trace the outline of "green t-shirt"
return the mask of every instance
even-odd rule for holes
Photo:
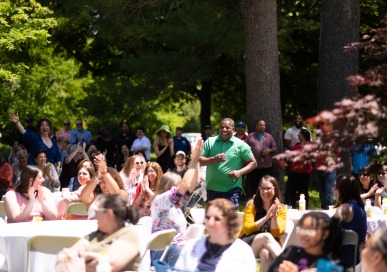
[[[249,161],[253,158],[253,154],[251,150],[251,147],[237,137],[233,136],[227,142],[223,142],[220,136],[208,138],[204,144],[203,150],[201,156],[209,158],[221,153],[226,153],[226,161],[221,163],[214,163],[207,166],[206,175],[207,190],[211,190],[219,192],[227,192],[237,187],[242,187],[242,176],[235,181],[227,175],[231,170],[237,170],[241,169],[245,161]]]

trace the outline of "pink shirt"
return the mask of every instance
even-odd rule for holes
[[[25,222],[27,222],[32,221],[33,217],[34,216],[39,215],[44,221],[44,214],[42,205],[37,201],[35,201],[33,208],[29,217]],[[29,200],[17,192],[15,192],[16,198],[18,203],[20,207],[20,211],[23,211],[27,205],[29,201]]]

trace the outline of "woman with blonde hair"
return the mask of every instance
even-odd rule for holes
[[[134,198],[133,205],[139,206],[140,212],[139,210],[140,216],[151,216],[150,207],[150,203],[152,198],[155,194],[160,180],[163,174],[162,170],[159,164],[155,162],[150,162],[145,166],[144,173],[144,177],[140,185],[142,186],[137,186],[136,193]]]
[[[153,145],[154,150],[157,157],[157,162],[161,167],[163,171],[163,173],[167,172],[167,171],[171,165],[171,162],[174,156],[174,142],[168,125],[162,125],[156,132],[157,137],[154,142]]]
[[[143,168],[145,162],[141,156],[133,155],[127,159],[122,169],[119,173],[120,176],[124,183],[125,189],[128,194],[128,202],[131,206],[132,205],[136,192],[137,187],[140,183],[142,180],[144,175],[143,172],[144,166]]]

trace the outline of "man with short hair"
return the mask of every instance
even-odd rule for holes
[[[256,166],[256,162],[250,147],[244,142],[234,136],[234,121],[229,118],[225,118],[220,122],[219,135],[216,137],[211,137],[204,143],[204,147],[200,159],[200,166],[207,166],[206,173],[207,202],[217,198],[224,198],[229,200],[234,203],[237,208],[239,205],[239,193],[242,187],[242,176],[253,170]]]
[[[186,164],[186,156],[185,152],[180,150],[181,151],[177,151],[174,160],[175,167],[171,169],[168,169],[167,172],[172,172],[177,174],[181,176],[182,179],[184,175],[188,168]]]
[[[236,124],[236,132],[234,136],[244,141],[245,141],[247,137],[246,132],[246,123],[243,121],[238,121]]]
[[[256,160],[257,166],[254,170],[247,174],[246,181],[246,193],[249,198],[253,196],[256,193],[258,184],[261,178],[265,175],[272,175],[272,157],[275,153],[277,151],[277,147],[274,138],[270,134],[266,132],[266,124],[264,120],[259,120],[256,125],[256,131],[249,134],[245,142],[250,146]]]
[[[212,128],[211,125],[206,125],[204,128],[204,133],[202,138],[204,142],[205,141],[210,137],[213,137],[214,136],[212,132]]]
[[[70,134],[70,142],[71,144],[75,144],[80,143],[81,147],[83,142],[87,142],[86,143],[89,147],[92,136],[91,132],[83,128],[83,123],[81,119],[77,119],[75,123],[76,125],[76,129],[71,131]]]
[[[299,141],[298,138],[299,133],[302,128],[307,129],[307,128],[303,126],[303,119],[301,115],[299,114],[298,113],[295,117],[294,124],[295,125],[288,129],[284,135],[284,147],[289,150],[291,150],[295,144]]]
[[[176,155],[178,151],[183,151],[187,157],[188,155],[189,157],[191,150],[191,148],[190,143],[188,139],[182,136],[182,128],[180,127],[176,127],[175,132],[175,134],[177,135],[173,136],[174,146],[174,154]]]
[[[136,131],[137,139],[135,139],[132,145],[131,149],[132,153],[136,154],[136,153],[141,151],[145,153],[146,159],[148,161],[150,161],[150,157],[151,145],[150,141],[145,135],[145,129],[142,127],[137,127]]]

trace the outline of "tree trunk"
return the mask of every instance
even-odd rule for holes
[[[359,29],[360,19],[359,0],[321,0],[321,23],[319,61],[318,92],[318,110],[332,109],[335,102],[340,101],[343,97],[348,97],[354,94],[350,88],[346,78],[351,74],[358,73],[359,57],[358,51],[347,53],[344,52],[344,47],[352,42],[357,42],[359,39]]]
[[[204,126],[207,125],[211,125],[211,118],[210,120],[211,114],[211,100],[212,86],[212,82],[210,81],[203,81],[201,85],[201,90],[197,90],[198,97],[200,101],[201,107],[200,116],[200,120],[201,132],[203,135],[204,131]]]
[[[278,153],[282,151],[283,144],[282,123],[282,116],[280,96],[280,86],[279,63],[277,33],[277,5],[275,0],[247,0],[242,2],[242,13],[244,18],[245,36],[245,70],[246,90],[247,112],[247,122],[251,132],[255,130],[256,122],[262,119],[265,120],[267,127],[267,132],[273,136],[277,144]],[[283,171],[275,166],[274,170],[282,188],[283,188]]]

